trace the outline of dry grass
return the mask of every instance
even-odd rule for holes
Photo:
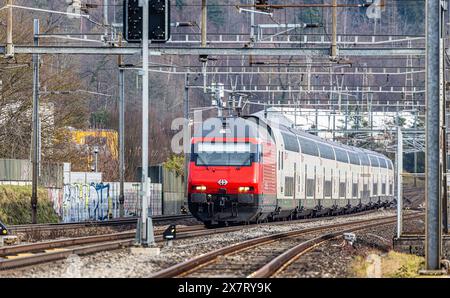
[[[10,225],[23,224],[31,223],[31,186],[8,186],[2,185],[0,188],[0,220],[5,223]],[[48,196],[48,192],[44,189],[38,189],[38,222],[43,223],[51,223],[58,222],[58,218],[53,208]]]
[[[356,277],[373,277],[396,278],[414,278],[419,277],[419,270],[424,267],[424,258],[414,255],[406,254],[390,251],[387,255],[380,256],[375,253],[370,256],[373,256],[364,258],[359,256],[355,259],[351,266],[351,273]],[[376,264],[372,259],[379,257],[380,263]],[[377,268],[374,266],[380,266]]]

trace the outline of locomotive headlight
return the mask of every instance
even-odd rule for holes
[[[2,234],[5,235],[7,234],[7,230],[2,230]]]
[[[238,191],[242,193],[245,192],[249,192],[251,189],[251,187],[240,187],[239,186]]]
[[[206,191],[206,186],[197,186],[194,188],[198,191]]]

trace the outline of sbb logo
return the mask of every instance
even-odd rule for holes
[[[218,182],[219,185],[222,186],[226,186],[228,183],[229,182],[225,179],[220,179]]]

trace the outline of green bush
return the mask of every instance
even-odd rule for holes
[[[10,186],[0,185],[0,220],[6,224],[12,225],[23,224],[27,224],[31,223],[31,186]],[[38,223],[54,223],[58,222],[58,217],[53,208],[52,203],[49,198],[47,190],[43,189],[38,189]]]
[[[182,155],[172,155],[172,156],[168,158],[164,164],[163,164],[165,168],[176,173],[177,176],[181,176],[184,177],[184,161],[185,157]]]

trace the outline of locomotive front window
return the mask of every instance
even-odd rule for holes
[[[239,167],[244,166],[251,166],[252,162],[257,161],[258,155],[257,145],[246,143],[198,143],[195,146],[190,160],[195,162],[197,166],[235,166]]]

